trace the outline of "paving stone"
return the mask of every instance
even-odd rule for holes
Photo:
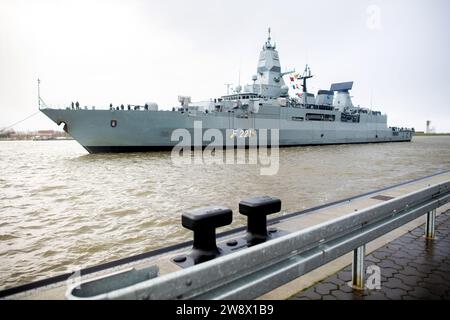
[[[338,285],[336,286],[346,285],[347,283],[348,282],[341,280],[343,279],[338,278],[337,274],[331,276],[325,281]]]
[[[304,296],[307,296],[309,299],[314,300],[319,300],[321,299],[321,295],[320,295],[313,291],[309,291],[307,295]]]
[[[412,286],[417,286],[422,280],[423,282],[423,277],[421,276],[412,276],[406,275],[402,273],[397,273],[399,274],[395,274],[394,277],[401,280],[405,285]]]
[[[435,273],[431,273],[427,275],[429,276],[423,278],[423,281],[432,284],[440,284],[448,282],[439,274]]]
[[[351,272],[352,270],[352,266],[350,265],[346,266],[342,271],[347,272]]]
[[[427,250],[427,246],[429,246],[430,245],[426,243],[429,242],[424,238],[420,239],[419,238],[416,242],[412,242],[408,244],[405,245],[405,248],[411,252],[411,254],[418,255],[416,254],[421,254],[422,252]]]
[[[388,290],[384,290],[384,292],[387,298],[391,300],[401,300],[403,296],[407,295],[407,291],[406,290],[398,289],[390,289]]]
[[[400,250],[402,251],[397,251],[397,252],[391,255],[391,257],[388,257],[392,260],[396,260],[395,261],[399,258],[410,260],[412,261],[416,259],[417,257],[417,255],[413,255],[412,252],[404,250]]]
[[[389,244],[385,247],[393,250],[395,251],[395,252],[403,250],[403,246],[404,247],[401,243],[397,243],[393,242]]]
[[[392,277],[393,278],[387,279],[389,280],[382,284],[383,286],[383,287],[391,289],[402,289],[406,291],[412,290],[413,287],[407,285],[403,283],[400,279]]]
[[[335,284],[327,282],[322,282],[315,286],[315,292],[321,295],[325,295],[329,294],[332,290],[338,289],[338,286]]]
[[[420,237],[424,236],[425,231],[424,229],[420,229],[416,231],[414,231],[410,233],[415,240]]]
[[[420,273],[419,272],[416,268],[409,266],[405,266],[402,271],[401,274],[405,275],[414,276],[419,276]]]
[[[363,300],[365,295],[365,291],[367,290],[361,290],[353,288],[349,286],[347,287],[350,288],[350,291],[342,292],[342,290],[339,290],[343,293],[341,296],[342,298],[344,294],[348,296],[347,300]],[[335,289],[332,293],[335,297],[336,296],[338,295]]]
[[[385,282],[389,281],[388,280],[396,275],[397,275],[397,273],[392,275],[388,277],[387,277],[382,274],[381,277],[381,285]]]
[[[402,270],[404,266],[411,262],[417,261],[415,260],[418,258],[404,258],[392,256],[386,259],[392,262],[393,262],[394,266],[391,267],[398,269],[396,270]]]
[[[384,291],[380,290],[372,290],[374,291],[370,291],[367,295],[364,296],[364,300],[386,300],[388,299],[385,294]]]
[[[302,298],[302,299],[305,298],[309,300],[319,300],[321,299],[321,295],[317,294],[314,290],[314,287],[312,287],[308,289],[304,291],[303,291],[296,295],[292,297],[291,298],[291,299]]]
[[[444,259],[433,256],[428,257],[420,256],[413,261],[410,261],[413,263],[424,266],[435,267],[439,266],[444,261],[442,260]],[[409,262],[407,263],[408,265],[409,263]]]
[[[389,278],[394,276],[395,274],[399,273],[399,270],[393,269],[394,268],[380,266],[382,276]]]
[[[327,294],[328,295],[324,295],[322,296],[322,300],[336,300],[338,299],[334,296]]]
[[[439,270],[434,270],[433,273],[434,274],[441,276],[445,281],[448,285],[449,283],[450,284],[450,278],[450,273]],[[450,285],[448,286],[450,289]]]
[[[421,273],[430,274],[432,271],[432,266],[430,265],[419,264],[414,262],[411,262],[407,264],[409,266],[416,269],[419,272],[417,273]]]
[[[450,253],[450,252],[446,254],[433,254],[433,256],[424,256],[425,259],[429,258],[427,259],[435,264],[433,265],[439,265],[443,263],[444,259],[446,259]]]
[[[449,290],[449,285],[447,284],[440,284],[430,283],[425,280],[424,281],[419,283],[418,286],[419,287],[428,289],[431,293],[432,294],[438,296],[442,299],[445,299],[446,297],[446,291]]]
[[[382,261],[390,256],[390,253],[381,251],[376,251],[372,253],[373,256],[378,259]]]
[[[440,271],[447,274],[450,273],[450,260],[444,260],[439,267],[439,268],[434,269],[437,271]]]
[[[432,269],[434,270],[438,270],[442,272],[447,273],[450,271],[450,264],[449,264],[443,259],[439,259],[441,260],[433,260],[434,264],[432,265]]]
[[[346,283],[350,281],[351,281],[352,275],[351,277],[351,272],[347,271],[343,271],[337,274],[338,278]]]
[[[394,249],[387,246],[383,247],[379,249],[381,252],[389,253],[387,254],[391,255],[398,251],[397,249]],[[403,247],[403,244],[402,245]]]
[[[414,298],[422,300],[429,300],[436,299],[440,299],[440,296],[432,294],[432,293],[429,289],[421,287],[415,287],[412,291],[408,292],[408,295],[413,297]]]
[[[354,290],[348,283],[348,282],[344,284],[339,286],[339,289],[341,292],[348,293],[352,294]]]
[[[335,290],[332,290],[330,294],[336,298],[338,300],[352,300],[353,298],[353,290],[348,291],[344,291],[339,289]]]
[[[377,264],[381,263],[381,260],[376,258],[371,255],[365,258],[365,261],[369,264],[374,264],[379,265]]]
[[[309,301],[313,299],[308,298],[310,297],[302,296],[295,296],[290,299],[291,300],[305,300]]]
[[[403,269],[403,266],[398,264],[392,260],[390,259],[392,258],[386,258],[379,264],[377,265],[382,269],[393,269],[398,271]]]
[[[400,239],[398,239],[396,243],[398,243],[402,245],[402,246],[409,245],[415,240],[414,238],[406,236],[405,236]]]
[[[414,297],[409,295],[410,294],[408,294],[404,296],[403,295],[402,300],[418,300],[418,299]]]

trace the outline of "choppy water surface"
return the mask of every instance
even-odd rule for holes
[[[280,170],[275,176],[261,176],[259,165],[198,165],[174,166],[171,161],[170,152],[90,155],[74,141],[8,141],[0,142],[0,288],[4,288],[143,252],[189,239],[192,234],[180,226],[180,214],[186,209],[216,204],[230,206],[235,213],[233,227],[246,222],[237,213],[238,201],[246,197],[264,194],[281,197],[284,212],[290,212],[445,170],[450,168],[450,137],[415,137],[412,143],[325,146],[280,149]]]

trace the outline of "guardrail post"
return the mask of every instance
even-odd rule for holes
[[[365,245],[364,245],[354,249],[353,253],[352,272],[352,287],[353,287],[357,289],[364,289],[364,265],[365,249]]]
[[[426,235],[425,235],[427,239],[434,239],[435,237],[435,225],[436,213],[436,209],[433,210],[427,213],[427,218],[425,227]]]

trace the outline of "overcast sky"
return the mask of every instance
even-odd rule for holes
[[[47,105],[64,106],[77,99],[81,105],[105,107],[111,102],[115,104],[143,104],[154,100],[163,110],[178,105],[177,95],[191,95],[193,100],[204,100],[226,93],[225,83],[237,83],[240,71],[242,84],[250,81],[255,72],[259,52],[267,36],[268,25],[272,28],[272,38],[277,44],[283,70],[294,68],[300,72],[308,62],[314,75],[309,87],[314,94],[320,88],[328,89],[331,82],[354,81],[353,98],[354,104],[378,109],[388,114],[388,125],[413,127],[424,131],[426,119],[438,130],[450,132],[450,0],[420,0],[262,1],[207,0],[203,1],[83,1],[46,0],[36,1],[0,0],[0,128],[5,127],[30,115],[37,111],[37,78],[41,78],[41,94]],[[41,113],[18,125],[15,130],[58,128]]]

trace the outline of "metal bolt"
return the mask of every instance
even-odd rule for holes
[[[186,261],[187,257],[185,256],[178,256],[174,258],[173,257],[173,261],[177,263],[181,263],[185,261]]]
[[[237,240],[231,240],[226,243],[228,247],[229,246],[235,246],[239,243],[238,242]]]

